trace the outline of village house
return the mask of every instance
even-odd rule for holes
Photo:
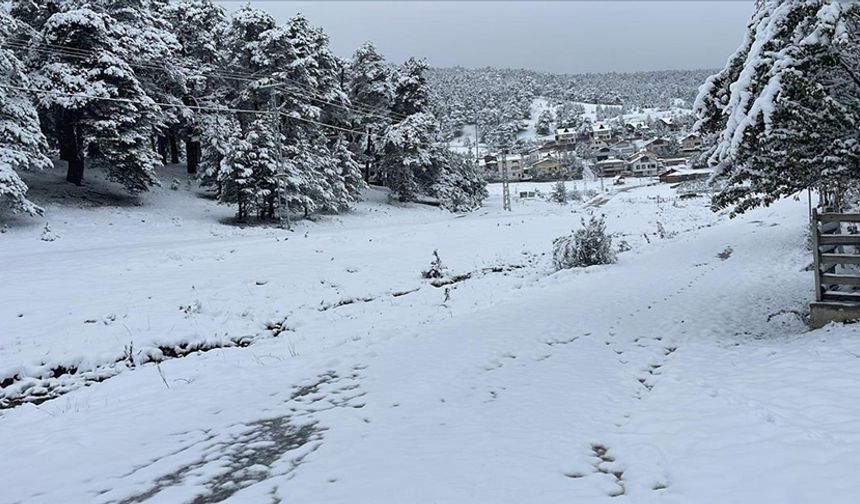
[[[624,157],[632,155],[637,151],[636,145],[632,142],[624,140],[621,140],[609,146],[617,153],[618,157]]]
[[[627,161],[627,168],[628,172],[635,176],[642,177],[649,177],[657,175],[662,165],[658,159],[652,155],[646,152],[643,152],[635,155]]]
[[[627,164],[623,159],[611,158],[606,160],[595,163],[595,170],[598,175],[602,177],[612,177],[626,173],[627,168]]]
[[[561,164],[555,156],[546,156],[541,159],[535,161],[529,165],[529,172],[532,179],[543,180],[556,180],[561,178],[562,174]]]
[[[589,142],[589,146],[592,152],[609,146],[607,139],[596,137],[592,137]]]
[[[656,137],[645,143],[644,148],[646,150],[654,156],[660,158],[666,158],[672,156],[671,147],[671,143],[668,139],[661,137]]]
[[[486,179],[490,181],[498,181],[503,179],[505,168],[507,171],[507,178],[512,181],[527,180],[531,179],[528,168],[524,163],[522,155],[516,154],[506,154],[504,155],[488,155],[479,161],[479,170]]]
[[[661,159],[662,163],[665,168],[683,168],[687,167],[689,162],[687,158],[680,157],[678,158],[669,158]]]
[[[692,180],[704,180],[709,178],[713,172],[709,169],[694,169],[672,168],[659,175],[660,182],[672,184]]]
[[[555,133],[555,143],[558,145],[576,144],[577,140],[577,133],[576,128],[558,128]]]
[[[626,135],[631,137],[640,138],[648,133],[650,129],[646,122],[642,121],[629,121],[624,124],[624,130]]]
[[[592,138],[602,140],[607,142],[612,139],[613,135],[613,131],[611,127],[603,123],[597,123],[592,126]]]
[[[592,151],[593,156],[596,162],[603,161],[615,157],[620,157],[618,151],[608,146],[604,146]]]
[[[699,153],[702,149],[702,139],[700,135],[696,133],[690,133],[683,137],[680,142],[681,151],[685,153]]]
[[[672,131],[678,130],[678,126],[673,117],[669,116],[664,116],[657,119],[658,122],[665,127]]]

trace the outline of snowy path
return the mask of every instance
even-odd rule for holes
[[[512,215],[477,214],[454,222],[435,221],[431,213],[361,230],[312,230],[313,238],[291,243],[291,260],[308,265],[308,271],[269,270],[268,284],[248,290],[249,299],[230,313],[261,303],[253,317],[219,318],[206,311],[191,320],[205,331],[222,321],[234,332],[285,313],[291,332],[244,348],[225,349],[142,367],[37,406],[25,405],[0,413],[0,503],[317,502],[515,503],[626,502],[710,503],[743,502],[854,502],[860,484],[855,473],[860,461],[860,339],[852,325],[808,333],[791,310],[803,310],[811,286],[803,243],[804,205],[788,201],[740,219],[715,223],[695,209],[661,203],[647,187],[614,197],[603,208],[613,226],[633,239],[658,218],[681,235],[649,245],[641,237],[616,265],[544,275],[537,267],[473,279],[458,285],[444,303],[442,291],[415,280],[415,264],[428,260],[427,250],[444,234],[442,255],[461,272],[494,263],[513,263],[570,224],[570,214],[546,214],[538,207]],[[188,282],[214,264],[236,276],[234,286],[251,284],[260,273],[240,275],[242,264],[277,264],[271,237],[211,242],[210,252],[178,239],[167,254],[186,246],[199,258],[174,271]],[[374,300],[323,311],[299,308],[353,296],[376,296]],[[230,289],[220,284],[200,282],[207,309]],[[344,260],[316,252],[352,243],[352,256]],[[477,228],[483,250],[496,250],[489,260],[471,260]],[[98,348],[111,326],[103,325],[86,340]],[[171,307],[188,292],[178,285],[162,304]],[[114,259],[120,265],[144,252],[132,246]],[[417,285],[421,289],[404,297],[378,295]],[[375,265],[368,259],[393,247],[387,264]],[[385,246],[358,244],[363,232]],[[208,261],[235,246],[237,257]],[[337,278],[338,288],[310,287]],[[144,261],[157,272],[161,254]],[[299,285],[308,285],[301,297],[288,294]]]

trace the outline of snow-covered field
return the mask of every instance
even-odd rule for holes
[[[610,187],[606,198],[566,206],[514,197],[512,213],[501,211],[500,188],[493,186],[485,209],[459,217],[428,206],[391,207],[376,189],[351,214],[297,223],[294,230],[230,225],[232,209],[219,206],[185,182],[134,199],[115,196],[106,185],[93,183],[82,200],[53,173],[28,179],[47,217],[15,219],[0,237],[0,399],[9,407],[0,411],[0,503],[274,502],[337,503],[665,502],[670,503],[851,503],[860,489],[860,340],[856,326],[832,326],[809,333],[800,319],[811,293],[810,254],[804,249],[805,203],[788,200],[733,220],[710,211],[704,198],[682,200],[666,185]],[[606,214],[608,229],[633,247],[613,265],[552,273],[549,255],[552,239],[577,227],[591,213]],[[437,249],[450,274],[435,286],[420,276]],[[41,241],[47,221],[55,241]],[[40,404],[17,402],[61,394]]]

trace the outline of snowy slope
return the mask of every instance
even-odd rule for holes
[[[0,502],[417,502],[659,502],[682,503],[771,502],[854,502],[860,483],[854,475],[860,456],[859,336],[853,326],[834,326],[809,333],[794,311],[803,312],[812,288],[804,242],[805,204],[788,200],[734,220],[710,213],[703,199],[679,200],[668,186],[628,186],[597,208],[514,198],[514,212],[502,212],[496,186],[485,210],[457,217],[429,207],[391,208],[376,192],[352,214],[298,225],[294,232],[218,224],[231,213],[187,189],[157,191],[134,206],[73,208],[60,202],[48,205],[48,220],[60,239],[40,242],[42,222],[18,223],[0,237],[1,276],[9,281],[0,308],[0,370],[65,359],[96,360],[119,353],[133,339],[135,347],[223,335],[265,335],[246,348],[228,348],[131,368],[46,402],[0,410]],[[634,247],[614,265],[551,273],[547,254],[552,238],[573,229],[587,212],[606,213],[609,231],[620,233]],[[418,276],[436,248],[453,275],[472,272],[470,279],[436,288]],[[264,327],[275,320],[286,329],[275,336]],[[504,265],[518,268],[496,273],[480,269]],[[674,237],[658,238],[657,221]],[[200,309],[179,310],[198,301]]]

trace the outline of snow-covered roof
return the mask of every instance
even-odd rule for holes
[[[641,152],[634,155],[628,159],[628,163],[636,163],[642,161],[648,162],[652,160],[656,160],[657,159],[653,156],[645,152]]]
[[[558,128],[560,129],[556,129],[556,135],[575,134],[576,134],[576,130],[573,128]]]

